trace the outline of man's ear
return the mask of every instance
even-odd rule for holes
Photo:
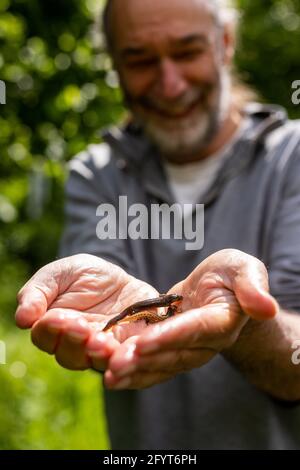
[[[223,55],[222,59],[224,65],[231,66],[232,64],[235,53],[236,45],[236,34],[235,27],[232,25],[228,23],[224,25],[222,39],[222,45]]]

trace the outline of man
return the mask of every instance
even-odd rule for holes
[[[300,336],[300,211],[300,185],[299,124],[288,121],[283,110],[275,107],[241,106],[236,88],[231,83],[230,69],[234,52],[234,30],[230,13],[219,1],[203,0],[110,0],[105,11],[105,29],[109,47],[132,118],[126,128],[106,134],[104,144],[91,147],[72,162],[67,192],[67,226],[62,245],[62,255],[89,254],[68,257],[43,268],[21,291],[17,319],[20,327],[32,327],[32,339],[39,348],[55,355],[58,362],[67,368],[104,370],[106,409],[113,448],[173,449],[296,448],[299,442],[300,411],[297,403],[300,398],[300,369],[292,363],[293,344]],[[119,195],[127,196],[128,208],[139,202],[151,210],[153,204],[193,204],[201,202],[205,205],[205,244],[200,250],[186,250],[186,239],[101,237],[98,226],[101,203],[119,207]],[[99,333],[108,319],[132,303],[167,291],[183,295],[182,313],[153,326],[141,322],[118,325],[108,333]],[[194,210],[183,215],[197,221]],[[118,228],[128,228],[121,217]],[[268,273],[259,259],[268,267]]]

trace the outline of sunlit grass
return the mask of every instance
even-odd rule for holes
[[[53,357],[41,352],[31,344],[29,333],[9,327],[5,330],[0,325],[0,339],[6,344],[6,364],[0,365],[0,449],[105,449],[109,448],[106,430],[106,425],[102,407],[101,390],[101,378],[94,372],[73,372],[65,370],[56,363]]]

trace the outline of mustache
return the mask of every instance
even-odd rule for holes
[[[153,108],[159,111],[166,112],[180,112],[184,111],[203,97],[207,93],[203,89],[199,90],[199,88],[194,88],[189,90],[184,94],[176,99],[168,100],[161,100],[150,96],[146,96],[140,97],[137,101],[141,106],[149,108]]]

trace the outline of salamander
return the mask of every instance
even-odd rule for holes
[[[183,299],[182,295],[172,294],[160,294],[158,297],[137,302],[127,307],[119,314],[109,320],[102,331],[106,331],[123,320],[130,322],[137,321],[143,318],[147,323],[153,323],[161,321],[172,316],[176,313],[180,313],[180,305]],[[168,307],[166,314],[163,315],[152,311],[146,311],[149,309],[157,308],[159,307]]]

